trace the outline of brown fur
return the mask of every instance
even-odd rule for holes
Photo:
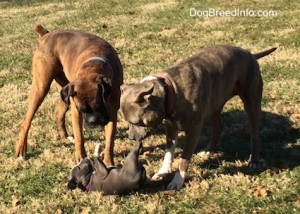
[[[27,150],[27,139],[30,126],[35,113],[47,94],[53,79],[57,82],[62,89],[62,95],[66,96],[64,100],[70,102],[75,145],[75,158],[77,162],[84,157],[86,157],[86,153],[84,147],[82,112],[78,110],[87,105],[91,110],[93,115],[97,115],[101,120],[104,113],[109,118],[109,122],[102,122],[105,126],[106,147],[104,153],[104,161],[108,166],[113,164],[113,156],[114,138],[116,133],[117,113],[119,108],[120,86],[123,82],[123,76],[121,63],[116,52],[111,45],[102,39],[94,35],[85,32],[68,30],[62,31],[50,32],[39,25],[34,28],[40,37],[39,44],[33,56],[32,65],[32,72],[33,78],[32,85],[28,100],[29,103],[27,112],[21,126],[19,137],[19,141],[16,147],[16,155],[24,158]],[[57,105],[55,113],[56,123],[57,121],[60,137],[68,137],[65,126],[65,115],[68,107],[64,101],[60,100]],[[113,68],[113,76],[107,65],[98,61],[90,61],[85,63],[86,59],[97,56],[106,58]],[[111,88],[109,94],[103,99],[102,92],[106,88]],[[109,78],[110,85],[106,83]],[[101,101],[107,99],[105,103]]]

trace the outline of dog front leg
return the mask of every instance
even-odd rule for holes
[[[166,145],[165,154],[162,165],[158,172],[152,177],[152,180],[158,180],[162,179],[163,176],[171,172],[173,160],[174,160],[175,147],[176,147],[178,135],[178,130],[175,121],[166,120]]]
[[[72,98],[71,99],[71,112],[73,129],[74,135],[75,153],[75,161],[78,162],[85,157],[86,157],[86,152],[84,146],[84,142],[83,129],[82,114],[78,111],[74,102]]]
[[[200,135],[202,127],[202,123],[197,126],[195,126],[190,130],[186,132],[186,142],[185,142],[183,150],[182,155],[179,161],[179,169],[176,173],[173,179],[168,186],[167,189],[172,190],[180,190],[182,187],[184,183],[190,160],[192,156],[200,138]]]
[[[113,156],[114,150],[114,141],[116,133],[117,125],[117,114],[116,112],[112,119],[105,127],[105,148],[103,154],[104,152],[104,159],[103,161],[104,163],[107,167],[114,166]]]

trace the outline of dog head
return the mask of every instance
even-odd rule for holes
[[[104,78],[100,78],[96,76],[87,75],[82,77],[76,81],[70,83],[64,87],[61,91],[61,97],[67,105],[70,105],[70,98],[72,97],[78,111],[82,113],[84,122],[84,127],[88,129],[96,128],[104,126],[110,121],[111,117],[110,107],[109,101],[112,87],[111,86],[111,80]]]
[[[90,178],[93,172],[94,171],[92,161],[87,158],[83,158],[80,163],[74,166],[71,170],[70,174],[68,178],[69,181],[67,187],[72,190],[78,187],[79,188],[83,190],[85,190],[85,188],[89,182],[90,180]]]
[[[150,80],[152,81],[147,81],[136,84],[126,84],[121,86],[121,113],[126,121],[132,124],[145,127],[155,127],[162,123],[165,115],[164,98],[165,98],[164,89],[162,85],[156,80]]]

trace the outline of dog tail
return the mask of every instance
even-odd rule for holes
[[[40,25],[36,25],[34,28],[34,30],[38,33],[40,38],[44,36],[46,34],[50,32],[42,26]]]
[[[276,50],[278,48],[273,48],[269,49],[265,51],[254,54],[252,55],[257,59],[258,59],[268,55]]]

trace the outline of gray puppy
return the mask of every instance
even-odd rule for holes
[[[161,179],[164,174],[171,172],[171,168],[174,157],[175,146],[179,129],[185,131],[186,136],[186,140],[179,164],[179,170],[169,185],[167,189],[180,189],[184,182],[185,176],[190,160],[199,140],[202,127],[205,120],[210,120],[212,124],[213,133],[211,142],[207,149],[209,151],[219,143],[222,130],[222,126],[220,114],[226,102],[234,96],[237,95],[241,98],[244,104],[244,108],[248,116],[251,130],[251,154],[249,160],[249,167],[255,167],[259,161],[259,128],[261,113],[261,103],[263,83],[258,64],[256,60],[269,54],[276,50],[276,47],[256,54],[252,54],[247,51],[237,47],[221,45],[209,47],[181,62],[175,66],[155,76],[149,76],[143,79],[141,83],[122,85],[121,104],[121,112],[124,118],[132,124],[147,127],[155,127],[165,121],[166,129],[167,145],[166,152],[162,166],[158,172],[153,176],[153,180]],[[135,133],[139,134],[141,130]]]
[[[145,183],[146,179],[146,172],[144,167],[139,161],[138,157],[142,150],[142,143],[138,142],[133,150],[129,154],[125,159],[122,167],[115,167],[107,168],[100,158],[98,157],[99,151],[99,145],[97,145],[94,154],[93,161],[87,158],[82,159],[80,163],[74,166],[71,171],[69,177],[68,188],[72,190],[78,187],[84,191],[100,191],[106,194],[127,194],[133,191],[138,189]]]

